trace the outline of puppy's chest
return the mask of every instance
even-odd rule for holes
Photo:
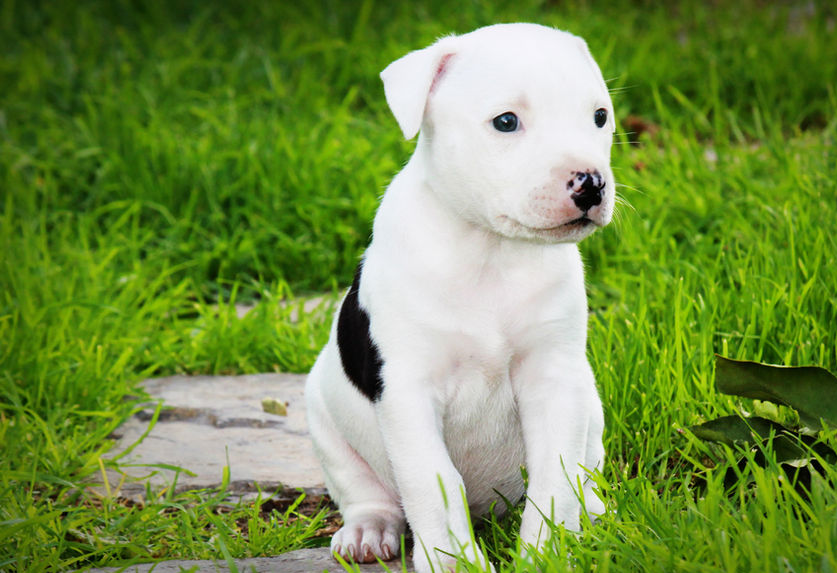
[[[467,447],[484,446],[495,446],[499,442],[505,442],[511,429],[519,424],[516,403],[512,386],[507,372],[501,372],[494,376],[482,376],[474,371],[456,372],[446,380],[444,388],[440,389],[443,397],[443,402],[440,408],[446,441],[451,445],[458,443]]]
[[[515,352],[515,347],[502,332],[485,329],[480,332],[469,333],[461,330],[450,334],[437,336],[437,355],[430,379],[443,413],[445,425],[462,429],[481,422],[487,417],[504,419],[515,409],[511,375]]]
[[[492,284],[481,284],[474,288],[468,288],[463,283],[440,294],[433,303],[426,305],[432,311],[425,314],[416,335],[424,341],[421,347],[429,351],[425,361],[438,400],[444,405],[449,422],[469,423],[490,413],[498,414],[514,408],[513,391],[513,377],[515,366],[526,353],[532,330],[536,330],[546,314],[544,305],[540,305],[541,312],[533,311],[533,307],[538,307],[540,293],[530,286],[517,288],[496,281]]]
[[[464,479],[470,502],[477,513],[483,513],[492,499],[496,499],[495,489],[501,489],[504,495],[515,498],[519,493],[508,479],[519,475],[519,467],[523,462],[522,431],[511,378],[513,357],[508,343],[495,340],[488,344],[483,335],[481,344],[460,340],[458,345],[454,345],[461,353],[449,356],[449,371],[435,380],[437,396],[441,403],[442,430],[447,449],[452,461]]]

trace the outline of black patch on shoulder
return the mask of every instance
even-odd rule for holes
[[[343,368],[350,381],[366,396],[372,401],[378,401],[383,390],[383,382],[380,375],[382,360],[369,331],[369,317],[365,310],[359,306],[358,296],[362,269],[362,262],[357,268],[352,286],[343,302],[338,319],[337,330],[337,340]]]

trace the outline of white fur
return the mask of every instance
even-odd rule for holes
[[[485,564],[485,558],[473,546],[462,491],[473,514],[484,513],[503,497],[516,502],[524,493],[521,465],[527,468],[529,484],[520,535],[523,544],[543,545],[550,530],[545,520],[578,529],[580,506],[576,484],[585,480],[584,470],[602,467],[602,407],[585,353],[587,312],[582,263],[575,243],[611,219],[615,187],[609,164],[613,127],[612,106],[604,81],[583,40],[565,32],[530,24],[491,25],[463,36],[451,36],[393,62],[382,73],[387,100],[406,138],[421,131],[414,155],[389,186],[375,218],[372,242],[365,254],[358,301],[370,318],[370,331],[383,359],[383,394],[374,404],[351,384],[343,370],[335,330],[309,375],[306,387],[310,428],[331,495],[340,507],[346,525],[333,537],[332,550],[360,561],[396,556],[407,519],[415,535],[414,563],[418,573],[453,567],[449,552]],[[606,183],[602,203],[587,212],[594,225],[565,225],[581,216],[566,187],[574,171],[599,170]],[[522,128],[510,134],[496,131],[491,119],[509,110],[518,115]],[[589,511],[604,510],[587,482],[585,500]],[[610,117],[602,129],[593,124],[594,110],[605,107]]]

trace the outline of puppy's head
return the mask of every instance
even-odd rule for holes
[[[612,105],[605,82],[584,41],[568,33],[533,24],[504,24],[482,28],[462,36],[449,36],[424,49],[412,52],[392,63],[381,74],[388,103],[406,139],[422,131],[416,150],[424,164],[425,184],[462,218],[505,237],[546,242],[576,242],[611,220],[615,185],[609,161],[614,125]]]

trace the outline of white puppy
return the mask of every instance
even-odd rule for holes
[[[517,501],[525,494],[521,466],[528,472],[528,488],[520,535],[524,544],[543,545],[554,522],[578,529],[580,506],[577,484],[603,462],[603,415],[592,372],[585,355],[587,311],[582,264],[576,243],[611,220],[615,185],[609,163],[614,122],[608,89],[582,38],[530,23],[484,27],[466,35],[448,37],[394,61],[382,73],[387,101],[406,139],[420,134],[413,156],[388,187],[375,219],[371,243],[337,315],[330,338],[309,375],[306,388],[309,425],[329,490],[345,521],[331,542],[333,551],[355,562],[394,558],[399,550],[399,538],[408,522],[415,537],[414,564],[418,572],[451,568],[456,554],[486,565],[472,538],[464,494],[471,514],[505,510],[502,499]],[[591,513],[604,509],[586,481],[584,499]]]

